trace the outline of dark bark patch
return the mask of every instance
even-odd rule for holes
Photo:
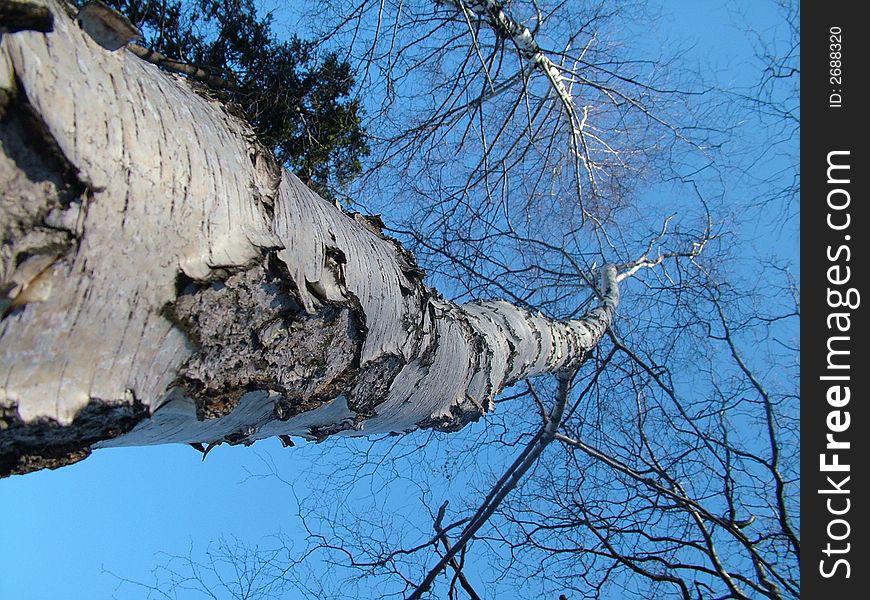
[[[92,444],[117,437],[129,431],[140,421],[148,416],[148,409],[138,401],[108,401],[93,398],[89,403],[75,418],[71,424],[64,426],[51,419],[44,418],[25,424],[18,415],[16,407],[0,407],[0,477],[31,472],[45,468],[53,469],[80,461],[90,455]]]
[[[361,371],[354,390],[348,400],[348,407],[356,413],[358,420],[370,418],[376,415],[376,407],[385,401],[395,378],[406,364],[403,358],[395,355],[385,355],[374,361],[366,363]]]
[[[29,257],[37,254],[62,256],[74,248],[78,233],[57,223],[60,219],[50,219],[60,215],[67,209],[77,213],[84,204],[89,188],[79,177],[78,171],[64,155],[45,124],[29,103],[22,87],[18,84],[15,90],[4,90],[3,102],[0,106],[0,285],[7,284],[18,266]]]
[[[78,170],[64,154],[42,118],[29,102],[20,82],[16,80],[16,88],[0,111],[0,117],[2,124],[0,128],[0,145],[3,151],[21,172],[33,183],[51,183],[56,190],[52,200],[62,207],[68,206],[71,201],[82,196],[89,186],[80,179]]]
[[[46,33],[53,31],[53,16],[47,7],[36,5],[26,1],[12,0],[6,0],[0,3],[0,35],[7,33],[15,33],[23,31],[36,31]]]
[[[196,403],[198,419],[209,419],[224,416],[233,411],[245,393],[257,390],[277,391],[282,397],[275,405],[274,417],[283,421],[297,414],[316,408],[347,390],[356,378],[365,328],[356,308],[332,303],[323,306],[313,314],[307,314],[302,308],[294,288],[283,272],[274,269],[271,261],[265,259],[262,264],[232,275],[218,285],[190,286],[163,313],[186,332],[196,351],[179,372],[178,383]]]
[[[484,415],[484,410],[481,404],[472,398],[466,397],[464,402],[458,405],[455,404],[450,406],[450,414],[436,417],[430,417],[417,423],[417,427],[421,429],[433,429],[439,431],[452,433],[460,430],[470,423],[478,421]]]

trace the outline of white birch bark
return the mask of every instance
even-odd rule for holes
[[[412,256],[363,217],[344,213],[275,165],[247,127],[196,85],[162,71],[123,49],[108,52],[51,3],[55,16],[55,32],[5,34],[0,42],[0,98],[4,115],[0,159],[3,313],[0,330],[0,454],[17,463],[12,472],[72,462],[86,455],[90,447],[178,442],[241,443],[276,435],[295,435],[320,440],[327,436],[409,431],[417,427],[458,428],[491,409],[494,396],[512,381],[577,365],[610,325],[618,300],[615,268],[603,268],[599,306],[580,320],[560,322],[496,301],[454,305],[423,285]]]

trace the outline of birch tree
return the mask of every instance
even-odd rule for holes
[[[277,435],[309,438],[407,431],[421,426],[454,431],[492,408],[493,397],[507,384],[535,374],[576,368],[605,333],[618,304],[617,267],[601,267],[594,309],[580,319],[556,321],[503,302],[449,303],[425,286],[413,256],[379,230],[376,220],[343,212],[277,167],[244,125],[196,86],[143,62],[66,17],[61,6],[49,4],[56,20],[53,33],[8,35],[3,38],[4,158],[3,280],[6,297],[2,326],[3,452],[6,473],[60,465],[85,457],[93,445],[246,442]]]
[[[524,458],[538,446],[552,410],[565,397],[547,380],[513,388],[484,428],[436,452],[437,436],[379,451],[375,445],[342,456],[352,474],[366,477],[358,491],[379,490],[357,512],[341,499],[357,490],[348,479],[337,493],[329,483],[301,509],[311,542],[300,555],[319,554],[325,564],[345,566],[329,593],[349,597],[371,585],[400,597],[497,597],[505,593],[528,597],[637,598],[799,597],[798,455],[796,322],[799,318],[799,294],[786,262],[754,262],[734,231],[743,220],[759,219],[769,231],[778,229],[760,209],[760,198],[786,199],[777,185],[797,172],[797,163],[786,162],[775,178],[755,182],[744,198],[706,179],[725,178],[723,154],[735,149],[760,178],[779,127],[792,128],[791,114],[759,128],[770,136],[749,152],[735,140],[747,98],[759,98],[758,90],[725,89],[727,108],[714,109],[713,83],[679,87],[639,65],[668,66],[600,51],[608,17],[630,30],[624,3],[589,3],[581,5],[469,2],[359,4],[344,12],[372,78],[384,77],[398,100],[383,107],[387,115],[413,101],[415,69],[440,93],[415,105],[418,126],[403,130],[400,117],[381,150],[412,178],[418,210],[400,226],[414,241],[413,248],[463,295],[498,294],[565,316],[582,309],[571,288],[588,266],[609,256],[647,255],[656,264],[663,248],[682,249],[625,287],[620,319],[577,379],[551,446],[527,472]],[[374,516],[389,481],[383,472],[403,474],[422,488],[418,518],[394,530]],[[632,187],[657,176],[689,183],[658,205],[638,199]],[[474,494],[462,495],[449,485],[463,470],[488,472]],[[557,67],[558,81],[527,49],[519,32],[549,41],[534,46]],[[710,159],[681,170],[679,155],[687,147]],[[559,80],[573,91],[569,107],[560,100]],[[486,464],[501,453],[511,457],[492,470]],[[799,48],[788,43],[784,56],[794,61]],[[585,135],[587,155],[573,149]],[[513,476],[522,470],[525,478],[513,488]],[[583,128],[567,126],[578,113]],[[797,100],[777,93],[775,102]]]
[[[53,6],[55,32],[3,35],[3,199],[2,444],[6,470],[18,472],[73,462],[95,447],[154,443],[240,444],[275,435],[316,440],[421,429],[454,433],[498,405],[481,438],[519,454],[472,508],[429,495],[427,535],[397,540],[351,515],[353,530],[335,515],[309,514],[311,552],[351,569],[345,585],[362,575],[389,581],[393,595],[489,595],[463,566],[487,556],[523,582],[542,579],[541,590],[599,598],[615,588],[625,597],[794,597],[798,594],[794,392],[757,352],[758,345],[780,343],[778,324],[799,314],[788,272],[771,264],[750,286],[732,287],[730,240],[705,194],[657,205],[634,198],[635,188],[650,179],[688,179],[678,167],[683,150],[711,153],[729,134],[681,107],[691,92],[655,79],[665,62],[612,60],[601,49],[604,29],[629,15],[608,3],[584,3],[581,11],[530,3],[444,2],[360,2],[337,11],[341,24],[323,29],[324,40],[349,40],[365,90],[381,85],[374,160],[367,177],[343,199],[357,210],[377,203],[376,190],[392,190],[389,202],[412,198],[413,215],[382,218],[340,210],[279,169],[247,129],[202,87],[142,62],[121,47],[108,52]],[[390,236],[402,236],[462,303],[447,301],[427,285],[413,255]],[[277,567],[278,578],[294,573],[294,563]],[[699,393],[693,377],[707,377]]]
[[[776,262],[752,263],[734,232],[742,219],[765,219],[757,198],[778,197],[775,180],[757,181],[745,199],[726,189],[718,203],[708,178],[722,177],[737,126],[716,119],[710,85],[676,86],[654,76],[668,65],[601,51],[607,24],[630,29],[633,4],[592,2],[581,5],[467,2],[363,2],[331,5],[343,18],[324,35],[353,41],[360,72],[389,91],[377,112],[381,159],[366,181],[403,191],[410,184],[415,212],[394,227],[460,298],[496,295],[567,317],[586,309],[575,290],[593,264],[609,256],[648,256],[619,272],[640,277],[626,283],[620,318],[575,380],[571,394],[545,377],[511,388],[482,427],[456,433],[386,441],[329,452],[347,471],[338,476],[333,463],[292,487],[323,481],[322,488],[299,509],[309,544],[280,564],[279,589],[320,590],[313,595],[354,598],[379,590],[383,597],[546,597],[619,598],[798,597],[799,591],[797,372],[794,323],[799,317],[798,289],[786,267]],[[660,176],[689,182],[658,205],[638,199],[634,191]],[[384,512],[385,495],[410,493],[420,496],[417,515]],[[716,165],[711,169],[680,168],[679,153],[689,147]],[[722,89],[732,118],[757,91]],[[202,566],[190,555],[171,563],[182,572]],[[763,142],[746,164],[766,162]],[[266,473],[284,479],[287,470],[275,465]],[[573,91],[566,106],[558,83]],[[294,574],[307,567],[317,574],[304,579]],[[575,153],[585,135],[587,155]],[[237,562],[248,558],[222,546]],[[679,110],[681,101],[697,112]]]

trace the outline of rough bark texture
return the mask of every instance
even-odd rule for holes
[[[0,456],[6,473],[77,461],[90,447],[177,442],[244,443],[275,435],[296,435],[319,441],[329,436],[408,431],[421,426],[455,430],[492,408],[493,396],[512,381],[578,364],[607,328],[619,300],[613,268],[603,269],[600,306],[578,321],[557,322],[498,301],[455,306],[424,285],[413,257],[366,218],[341,211],[275,165],[247,127],[193,84],[143,61],[124,49],[108,52],[50,3],[55,16],[55,33],[5,35],[0,43],[0,95],[3,113],[0,164],[3,317],[0,328]]]

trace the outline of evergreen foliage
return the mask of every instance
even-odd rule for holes
[[[106,4],[122,13],[141,29],[144,36],[143,45],[153,51],[201,68],[229,83],[221,93],[242,109],[263,143],[274,151],[277,159],[323,196],[332,196],[331,190],[346,183],[361,171],[361,159],[368,154],[359,102],[350,96],[354,81],[350,66],[333,52],[319,53],[314,43],[293,36],[284,42],[273,33],[271,15],[258,16],[253,0],[105,0]]]

